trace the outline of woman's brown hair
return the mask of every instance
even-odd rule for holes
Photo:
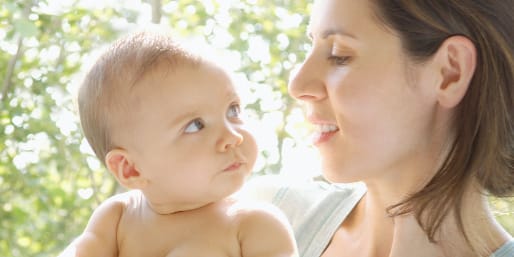
[[[469,242],[464,229],[461,211],[462,198],[467,187],[476,181],[481,185],[484,192],[498,197],[511,196],[514,192],[514,40],[514,0],[376,0],[374,5],[377,16],[400,37],[406,53],[417,62],[423,62],[432,57],[446,39],[455,35],[465,36],[474,44],[477,52],[477,64],[475,72],[466,94],[457,108],[454,123],[456,139],[452,142],[451,149],[437,173],[425,187],[402,202],[389,208],[393,216],[412,212],[431,241],[435,241],[435,235],[447,214],[454,210],[459,228]]]

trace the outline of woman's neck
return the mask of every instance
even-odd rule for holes
[[[372,242],[373,248],[367,252],[375,252],[371,256],[385,256],[394,257],[415,256],[426,257],[443,256],[461,257],[468,256],[488,256],[507,241],[510,237],[496,222],[488,207],[488,203],[486,197],[476,190],[476,187],[470,187],[464,195],[461,209],[463,226],[467,235],[465,237],[461,232],[454,212],[447,214],[435,236],[435,243],[430,241],[412,213],[393,217],[388,216],[387,207],[402,200],[404,196],[397,188],[375,187],[372,183],[368,188],[368,192],[345,222],[346,230],[360,231],[360,240]],[[479,253],[474,255],[473,250]],[[384,243],[390,244],[388,248]],[[468,245],[468,240],[473,246]]]

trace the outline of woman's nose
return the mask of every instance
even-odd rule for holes
[[[323,99],[326,95],[326,90],[322,80],[323,67],[319,63],[318,64],[311,53],[301,65],[294,69],[291,74],[288,86],[288,90],[290,95],[295,98],[300,100],[307,101],[315,101]]]
[[[222,152],[229,150],[230,148],[234,148],[240,145],[243,141],[243,135],[239,132],[236,129],[232,124],[228,124],[226,125],[225,125],[221,134],[217,142],[217,149]]]

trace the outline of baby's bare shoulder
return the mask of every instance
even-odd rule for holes
[[[138,204],[137,202],[142,199],[140,194],[136,191],[128,191],[128,192],[117,194],[108,198],[97,207],[92,215],[92,219],[104,219],[109,218],[114,222],[118,222],[118,221],[124,213],[127,208]]]
[[[143,202],[143,194],[138,190],[132,190],[117,194],[113,196],[112,196],[105,201],[110,202],[113,204],[119,204],[126,207],[130,206],[141,205]]]
[[[270,232],[278,230],[283,230],[287,231],[291,229],[287,218],[283,212],[279,208],[272,204],[267,202],[244,199],[238,199],[234,200],[227,213],[235,219],[237,220],[240,232],[251,231],[259,231],[266,230]]]
[[[272,204],[268,202],[261,201],[248,199],[232,199],[232,201],[229,208],[227,208],[229,214],[234,215],[239,219],[257,218],[260,217],[262,218],[279,216],[280,217],[284,216],[282,212],[279,208]]]
[[[238,238],[241,246],[241,250],[244,256],[297,256],[296,245],[291,227],[286,217],[278,207],[266,202],[247,200],[239,200],[234,202],[231,208],[238,222]]]

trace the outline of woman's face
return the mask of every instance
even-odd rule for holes
[[[307,105],[307,118],[318,128],[313,142],[321,154],[324,174],[330,181],[345,182],[370,179],[385,175],[391,170],[393,175],[402,170],[407,171],[427,163],[427,151],[434,151],[435,135],[436,131],[434,119],[437,119],[435,91],[431,85],[435,83],[430,66],[430,60],[424,64],[413,64],[403,51],[400,39],[389,29],[382,25],[374,13],[368,1],[342,0],[320,0],[315,3],[308,32],[312,40],[312,48],[301,66],[290,80],[289,91],[292,96]]]

